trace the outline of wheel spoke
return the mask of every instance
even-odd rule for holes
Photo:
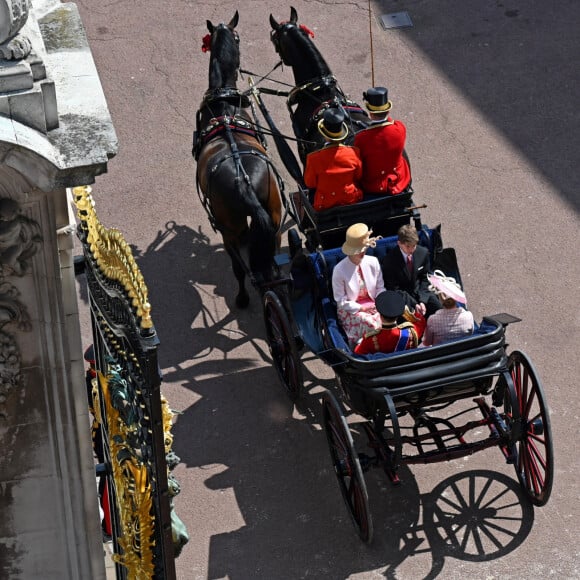
[[[536,441],[541,444],[545,447],[547,443],[545,437],[543,436],[538,435],[534,433],[528,432],[528,438]]]
[[[346,458],[348,453],[346,444],[345,443],[337,429],[334,423],[330,423],[329,427],[332,432],[332,436],[334,443],[334,449],[337,454],[341,456],[336,459],[342,459]]]
[[[537,447],[534,441],[528,439],[527,443],[531,452],[537,459],[540,463],[542,468],[545,472],[547,466],[544,454]]]
[[[527,399],[527,403],[524,412],[522,416],[526,418],[529,416],[531,411],[532,405],[536,399],[537,394],[535,389],[530,393],[529,394],[529,398]]]
[[[536,459],[536,458],[529,450],[527,454],[528,462],[528,469],[532,482],[536,494],[539,494],[544,485],[544,478],[543,476],[544,470],[541,470]],[[528,442],[526,445],[529,448]]]

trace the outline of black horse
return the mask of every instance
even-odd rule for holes
[[[270,14],[270,23],[272,28],[271,39],[284,64],[292,67],[296,85],[288,97],[288,106],[292,120],[294,132],[298,140],[299,154],[303,164],[308,153],[323,147],[324,141],[317,128],[318,123],[325,109],[331,106],[343,107],[348,121],[350,132],[347,142],[352,143],[354,133],[366,127],[369,122],[368,114],[356,103],[347,98],[340,88],[328,65],[312,41],[313,34],[306,26],[297,24],[297,10],[292,6],[290,21],[279,23]]]
[[[259,285],[272,279],[274,275],[274,255],[280,244],[279,230],[282,212],[282,181],[267,155],[247,110],[250,105],[248,97],[239,92],[236,86],[240,63],[239,38],[235,30],[239,17],[237,10],[229,24],[213,25],[208,19],[207,26],[210,34],[205,37],[202,49],[211,53],[209,68],[209,85],[197,114],[197,128],[194,140],[194,155],[197,161],[197,182],[198,192],[214,228],[221,233],[226,251],[230,256],[239,287],[236,304],[243,309],[250,301],[245,285],[245,276],[250,273]],[[241,252],[246,247],[249,253],[249,271]]]

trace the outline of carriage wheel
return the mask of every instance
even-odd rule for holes
[[[357,453],[355,451],[353,440],[344,413],[342,406],[330,391],[325,391],[322,398],[323,410],[323,420],[334,468],[342,495],[361,540],[367,543],[371,542],[373,535],[373,526],[368,503],[368,493]]]
[[[302,395],[303,383],[302,370],[298,351],[289,320],[281,301],[273,291],[267,291],[264,295],[264,317],[266,326],[267,340],[274,365],[280,380],[291,400],[295,401]]]
[[[515,351],[509,356],[508,364],[513,383],[518,409],[512,411],[511,398],[506,390],[505,410],[507,415],[511,415],[514,420],[521,418],[521,435],[516,444],[518,453],[515,466],[518,479],[528,498],[534,505],[541,506],[547,503],[550,496],[554,476],[553,453],[550,419],[543,389],[536,372],[531,362],[525,354],[519,351]]]

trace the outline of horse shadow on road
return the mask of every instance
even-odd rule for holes
[[[193,363],[210,364],[207,357],[213,352],[221,353],[220,357],[227,358],[228,353],[263,334],[260,299],[257,292],[251,293],[251,304],[249,309],[242,311],[235,306],[235,289],[237,285],[232,271],[231,262],[222,244],[212,245],[208,236],[200,229],[196,230],[172,221],[166,224],[144,251],[132,246],[133,253],[148,286],[153,318],[160,341],[159,358],[161,366],[166,370],[164,374],[165,381],[188,376],[182,369]],[[223,315],[223,299],[229,310]],[[230,366],[235,363],[231,360],[225,364]]]

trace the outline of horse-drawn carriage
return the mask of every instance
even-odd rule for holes
[[[387,354],[357,355],[350,348],[338,321],[330,284],[333,268],[344,256],[339,248],[313,252],[298,252],[289,264],[289,293],[282,299],[278,290],[268,290],[263,297],[268,342],[279,377],[291,399],[296,400],[302,395],[301,350],[305,347],[335,371],[337,393],[327,390],[322,393],[323,419],[335,472],[345,501],[361,539],[368,543],[372,538],[373,529],[363,473],[375,466],[381,467],[393,483],[398,483],[397,472],[401,465],[445,461],[468,455],[493,446],[499,447],[507,462],[515,466],[517,477],[528,499],[536,505],[545,505],[550,495],[553,477],[553,457],[550,421],[544,393],[535,369],[525,354],[519,351],[507,352],[506,327],[519,319],[504,313],[486,317],[477,325],[473,335],[434,346]],[[459,280],[459,272],[450,270],[454,262],[451,248],[441,248],[439,230],[425,227],[419,230],[420,244],[428,248],[434,266],[443,265]],[[362,419],[370,454],[356,451],[344,406]],[[380,239],[368,252],[380,258],[396,244],[396,236]],[[480,411],[477,417],[458,423],[469,411]],[[456,404],[462,407],[456,414],[451,407]],[[472,401],[471,408],[460,405]]]
[[[312,210],[302,187],[298,199],[288,203],[257,135],[248,140],[250,118],[241,114],[248,106],[243,94],[234,89],[239,59],[236,34],[237,14],[228,25],[213,26],[208,20],[209,38],[205,44],[211,47],[210,88],[201,107],[201,133],[220,130],[221,146],[203,138],[198,152],[198,173],[204,205],[222,235],[236,272],[252,274],[263,301],[266,336],[275,369],[290,398],[295,402],[303,392],[301,352],[307,349],[335,371],[337,390],[322,392],[322,417],[334,468],[347,507],[362,541],[371,541],[373,530],[363,473],[375,466],[381,467],[392,482],[397,484],[400,465],[452,460],[494,446],[499,447],[507,462],[515,466],[517,478],[530,502],[541,506],[549,500],[553,478],[553,455],[549,414],[540,381],[529,359],[521,351],[507,352],[506,327],[519,319],[504,313],[484,317],[470,336],[429,347],[388,354],[358,355],[351,350],[339,323],[330,284],[334,267],[344,256],[338,246],[350,224],[363,221],[384,237],[368,252],[380,258],[397,243],[395,232],[402,223],[415,223],[421,244],[427,248],[433,269],[441,269],[461,282],[454,249],[443,247],[439,228],[425,227],[409,195],[386,200],[368,199],[353,206],[329,210],[325,216]],[[262,211],[250,204],[250,235],[255,229],[258,251],[268,230],[273,241],[272,229],[264,228],[266,212],[275,226],[280,227],[282,205],[298,225],[288,231],[289,253],[273,252],[271,243],[261,246],[268,263],[256,259],[246,267],[236,246],[233,226],[228,225],[219,194],[223,194],[229,179],[234,185],[229,201],[243,190],[262,202]],[[344,406],[361,419],[370,454],[356,451]],[[290,58],[281,46],[281,35],[288,33],[303,43],[306,33],[298,34],[294,9],[289,23],[281,25],[270,19],[282,58]],[[307,141],[313,114],[311,103],[308,124],[304,111],[292,113],[296,135]],[[324,82],[315,90],[318,95],[330,90],[332,99],[341,99],[334,83]],[[469,408],[453,413],[453,407],[471,401]],[[464,421],[467,412],[479,411],[478,417]],[[291,98],[295,104],[300,100],[294,91]],[[223,184],[221,190],[212,187],[212,182]]]

